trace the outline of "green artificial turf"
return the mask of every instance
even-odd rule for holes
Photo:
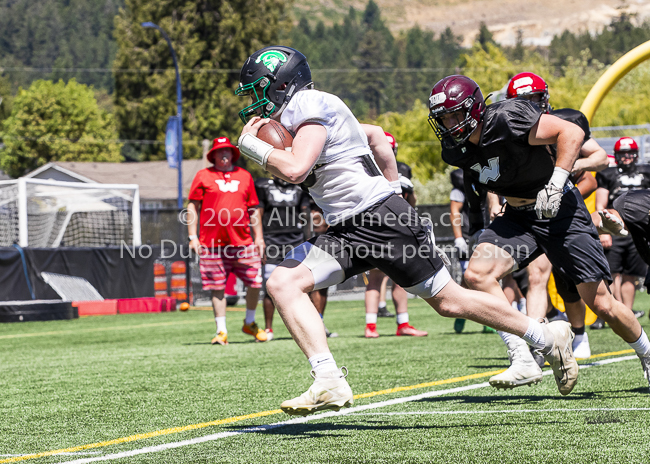
[[[90,317],[79,320],[0,324],[0,462],[21,455],[77,446],[277,409],[282,401],[302,393],[310,386],[309,365],[276,314],[274,341],[261,344],[240,332],[244,312],[228,311],[229,346],[211,346],[215,326],[211,311],[191,310],[187,312]],[[571,396],[560,397],[552,377],[545,377],[540,385],[505,391],[480,388],[281,427],[264,432],[247,433],[183,447],[122,458],[109,462],[148,463],[240,463],[263,462],[291,463],[364,462],[373,463],[436,462],[518,463],[523,462],[591,462],[622,463],[649,462],[649,453],[650,399],[639,361],[635,359],[582,370],[579,382]],[[443,319],[420,300],[409,300],[412,325],[430,332],[427,338],[395,337],[395,319],[378,319],[379,339],[364,339],[364,302],[331,302],[324,317],[329,328],[341,336],[328,341],[338,364],[350,368],[348,378],[355,394],[359,394],[488,372],[508,367],[505,348],[498,335],[481,333],[482,326],[468,321],[462,335],[453,332],[453,320]],[[73,455],[58,455],[20,461],[39,463],[63,462],[132,450],[292,419],[281,413],[85,450]],[[359,399],[354,405],[368,405],[386,400],[487,382],[485,377]],[[626,350],[630,347],[610,330],[588,331],[593,354]],[[650,297],[638,292],[635,309],[650,310]],[[641,321],[648,331],[649,322],[647,314]]]

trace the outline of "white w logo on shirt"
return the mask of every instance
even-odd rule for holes
[[[220,191],[225,192],[231,192],[233,193],[238,191],[238,187],[240,183],[241,182],[237,180],[233,180],[229,182],[227,182],[221,179],[216,179],[218,180],[214,180],[219,187]]]
[[[500,177],[499,162],[499,158],[497,157],[488,159],[489,167],[482,166],[478,163],[472,166],[471,169],[474,170],[480,174],[479,181],[480,183],[485,184],[489,181],[496,181]]]
[[[296,191],[294,190],[285,193],[279,190],[270,189],[269,192],[273,198],[276,203],[289,202],[293,201],[296,195]]]

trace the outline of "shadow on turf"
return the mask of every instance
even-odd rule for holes
[[[418,400],[413,403],[430,403],[455,402],[469,404],[499,403],[506,404],[533,404],[544,401],[561,399],[564,401],[581,401],[587,399],[595,399],[598,395],[594,392],[577,392],[565,397],[557,395],[528,395],[506,396],[502,395],[480,396],[472,396],[466,395],[426,398]]]
[[[347,434],[332,432],[341,431],[341,432],[348,431],[354,432],[365,431],[375,431],[386,430],[390,431],[409,430],[428,430],[461,428],[463,429],[480,427],[483,428],[493,427],[493,424],[476,424],[442,425],[438,426],[430,425],[420,425],[416,424],[409,426],[385,425],[386,420],[376,419],[363,419],[356,417],[355,420],[370,423],[368,425],[356,423],[352,424],[330,423],[327,422],[289,425],[273,428],[269,430],[249,432],[250,433],[289,436],[295,439],[305,439],[325,437],[343,437]],[[533,425],[538,423],[538,421],[524,422],[518,421],[514,423],[503,423],[498,425],[503,426],[520,426],[524,424]],[[241,429],[234,425],[227,427],[231,429]],[[558,424],[563,424],[560,422],[554,422]],[[371,425],[375,423],[378,425]]]
[[[254,340],[248,340],[244,341],[229,341],[229,345],[245,344],[256,343]],[[183,343],[183,346],[202,345],[211,345],[211,344],[210,340],[206,342],[201,342]],[[292,339],[291,337],[277,337],[279,338],[274,338],[273,341],[293,340]]]

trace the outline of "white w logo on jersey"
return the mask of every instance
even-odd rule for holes
[[[216,179],[218,180],[214,180],[219,187],[220,191],[225,192],[230,192],[234,193],[238,191],[238,187],[240,183],[241,182],[237,180],[233,180],[229,182],[227,182],[221,179]]]
[[[287,202],[292,202],[296,195],[296,191],[292,190],[286,193],[279,190],[269,189],[269,192],[273,198],[274,201],[278,203]]]
[[[488,181],[496,181],[500,177],[499,162],[499,158],[497,157],[488,159],[489,167],[482,166],[478,163],[472,166],[471,169],[474,170],[480,174],[479,182],[486,185]]]

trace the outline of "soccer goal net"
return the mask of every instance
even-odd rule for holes
[[[124,241],[127,245],[141,246],[140,224],[139,185],[65,182],[50,180],[20,178],[16,180],[0,182],[0,246],[10,246],[17,242],[20,246],[41,247],[56,247],[63,246],[76,247],[119,246]]]

